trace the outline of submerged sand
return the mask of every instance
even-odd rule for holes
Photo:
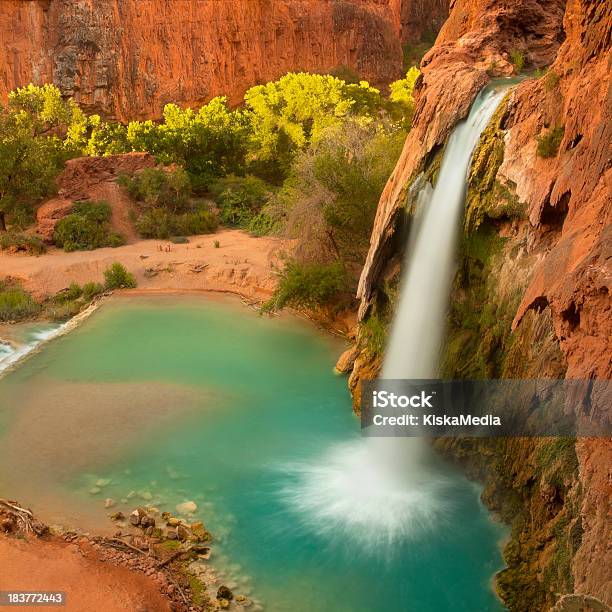
[[[84,509],[82,502],[72,504],[65,486],[74,476],[85,472],[94,473],[110,466],[120,457],[124,457],[142,441],[164,433],[176,423],[183,422],[187,416],[212,404],[213,396],[203,398],[201,389],[196,390],[186,386],[150,382],[126,383],[96,383],[46,381],[38,377],[35,384],[18,392],[10,392],[0,402],[7,410],[8,416],[0,450],[0,462],[3,466],[0,488],[14,499],[38,499],[41,506],[34,509],[46,519],[78,524],[87,523],[103,510],[100,496],[92,496],[90,510]]]

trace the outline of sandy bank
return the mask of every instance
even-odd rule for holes
[[[276,269],[282,265],[282,256],[291,252],[294,242],[273,237],[253,237],[241,231],[224,229],[214,234],[191,237],[189,244],[172,244],[166,241],[143,240],[114,249],[109,248],[69,253],[53,248],[40,257],[0,253],[0,277],[11,276],[20,279],[27,290],[31,291],[36,298],[43,298],[65,288],[73,281],[82,284],[89,281],[103,282],[103,271],[115,261],[120,262],[137,277],[139,291],[220,291],[240,294],[250,299],[265,300],[271,295],[277,283]]]
[[[96,552],[90,546],[50,542],[21,540],[0,536],[0,590],[23,591],[65,591],[67,605],[60,607],[67,612],[81,612],[85,610],[102,610],[106,612],[171,611],[170,601],[159,592],[159,587],[152,578],[126,568],[101,562]],[[48,610],[49,606],[30,606],[27,610]]]

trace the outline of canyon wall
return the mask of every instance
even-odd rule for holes
[[[440,27],[449,0],[146,0],[3,0],[0,9],[0,97],[5,98],[8,91],[29,83],[54,82],[66,96],[74,96],[86,111],[124,120],[160,117],[164,104],[171,102],[198,107],[216,95],[227,95],[233,104],[239,103],[248,87],[277,78],[289,71],[302,70],[321,72],[349,68],[376,85],[384,85],[402,75],[402,30],[406,39],[416,40],[425,32]]]
[[[401,158],[381,197],[366,263],[359,283],[360,316],[364,326],[374,317],[390,322],[394,306],[394,292],[388,289],[398,280],[403,227],[409,218],[415,181],[421,173],[434,182],[446,139],[455,124],[465,116],[479,90],[493,77],[509,75],[521,68],[530,72],[507,97],[481,139],[470,172],[458,271],[449,318],[449,340],[444,352],[443,375],[451,377],[612,379],[612,302],[609,295],[612,278],[612,97],[611,78],[612,4],[593,0],[521,0],[511,3],[488,0],[456,0],[432,50],[422,60],[422,78],[417,82],[415,119]],[[608,439],[581,439],[575,444],[561,440],[511,439],[487,441],[439,441],[439,447],[485,482],[484,501],[512,525],[512,537],[504,552],[507,567],[497,578],[497,588],[510,610],[565,608],[566,602],[592,597],[612,605],[612,591],[609,508],[610,504],[609,467],[612,463],[612,442]],[[349,383],[357,393],[359,380],[375,374],[380,358],[369,353],[364,339]],[[609,397],[590,394],[583,409],[610,415],[612,403]],[[575,593],[579,599],[558,598],[565,593]]]
[[[425,40],[433,41],[449,15],[449,0],[392,0],[391,6],[395,13],[395,22],[403,43],[415,43]]]

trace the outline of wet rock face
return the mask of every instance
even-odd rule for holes
[[[231,102],[238,103],[247,87],[276,78],[290,70],[328,71],[346,65],[375,84],[386,83],[401,76],[402,58],[399,11],[410,0],[344,0],[339,2],[307,0],[235,0],[224,2],[212,0],[57,0],[5,0],[0,16],[0,92],[3,96],[14,87],[30,83],[55,82],[66,95],[73,95],[88,111],[123,119],[158,118],[165,102],[197,106],[217,95],[228,95]],[[442,0],[413,0],[419,7],[430,2],[439,4]]]
[[[508,99],[508,112],[503,121],[503,161],[495,170],[494,185],[518,203],[525,214],[524,220],[489,220],[489,228],[499,230],[511,223],[517,227],[504,233],[508,265],[524,257],[529,263],[528,276],[499,278],[498,293],[520,290],[507,331],[517,347],[535,320],[546,314],[552,342],[559,348],[562,371],[553,375],[579,379],[612,378],[612,301],[610,297],[612,245],[612,164],[609,147],[612,140],[609,67],[612,60],[612,4],[595,0],[494,2],[490,0],[457,0],[434,48],[423,59],[423,79],[418,83],[414,125],[400,160],[381,198],[366,264],[360,281],[361,317],[367,316],[393,252],[390,247],[405,205],[408,186],[443,145],[456,121],[465,116],[476,94],[492,75],[508,74],[514,50],[521,53],[527,68],[548,65],[545,75],[523,81]],[[612,589],[609,577],[609,552],[600,543],[610,541],[610,524],[601,509],[610,505],[609,474],[612,450],[608,440],[582,440],[576,445],[577,471],[568,479],[567,488],[578,491],[575,502],[565,499],[553,503],[555,517],[525,526],[513,536],[517,554],[510,565],[528,568],[528,554],[537,568],[549,565],[545,551],[524,544],[538,537],[555,543],[554,525],[563,510],[574,514],[580,537],[573,539],[564,575],[572,578],[569,587],[546,575],[543,580],[548,592],[562,593],[568,588],[612,604]],[[515,489],[521,485],[501,463],[492,479],[492,490]],[[526,516],[545,502],[527,492],[520,504]],[[610,398],[591,397],[591,410],[610,411]],[[555,128],[561,136],[555,145],[542,150],[540,144]],[[547,378],[545,363],[530,373],[535,377]],[[526,442],[516,450],[536,457]],[[535,584],[535,574],[526,577],[528,584]],[[516,363],[529,361],[525,352]]]
[[[407,187],[431,157],[445,142],[456,123],[467,115],[476,95],[492,76],[507,76],[513,73],[512,56],[515,51],[521,54],[526,67],[535,68],[552,63],[565,35],[563,23],[565,0],[523,0],[519,2],[501,3],[495,0],[456,0],[433,48],[424,57],[421,66],[423,77],[415,86],[415,112],[412,129],[408,137],[401,157],[382,195],[375,221],[370,248],[361,278],[358,295],[362,300],[360,315],[364,316],[370,304],[376,282],[390,253],[388,247],[394,235],[399,213],[405,204]]]

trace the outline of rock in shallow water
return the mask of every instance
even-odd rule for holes
[[[177,513],[185,515],[186,514],[192,514],[196,512],[197,508],[197,504],[193,501],[187,501],[176,505],[176,509]]]
[[[224,599],[230,601],[233,599],[233,595],[232,591],[226,586],[222,585],[218,588],[217,593],[217,599]]]

